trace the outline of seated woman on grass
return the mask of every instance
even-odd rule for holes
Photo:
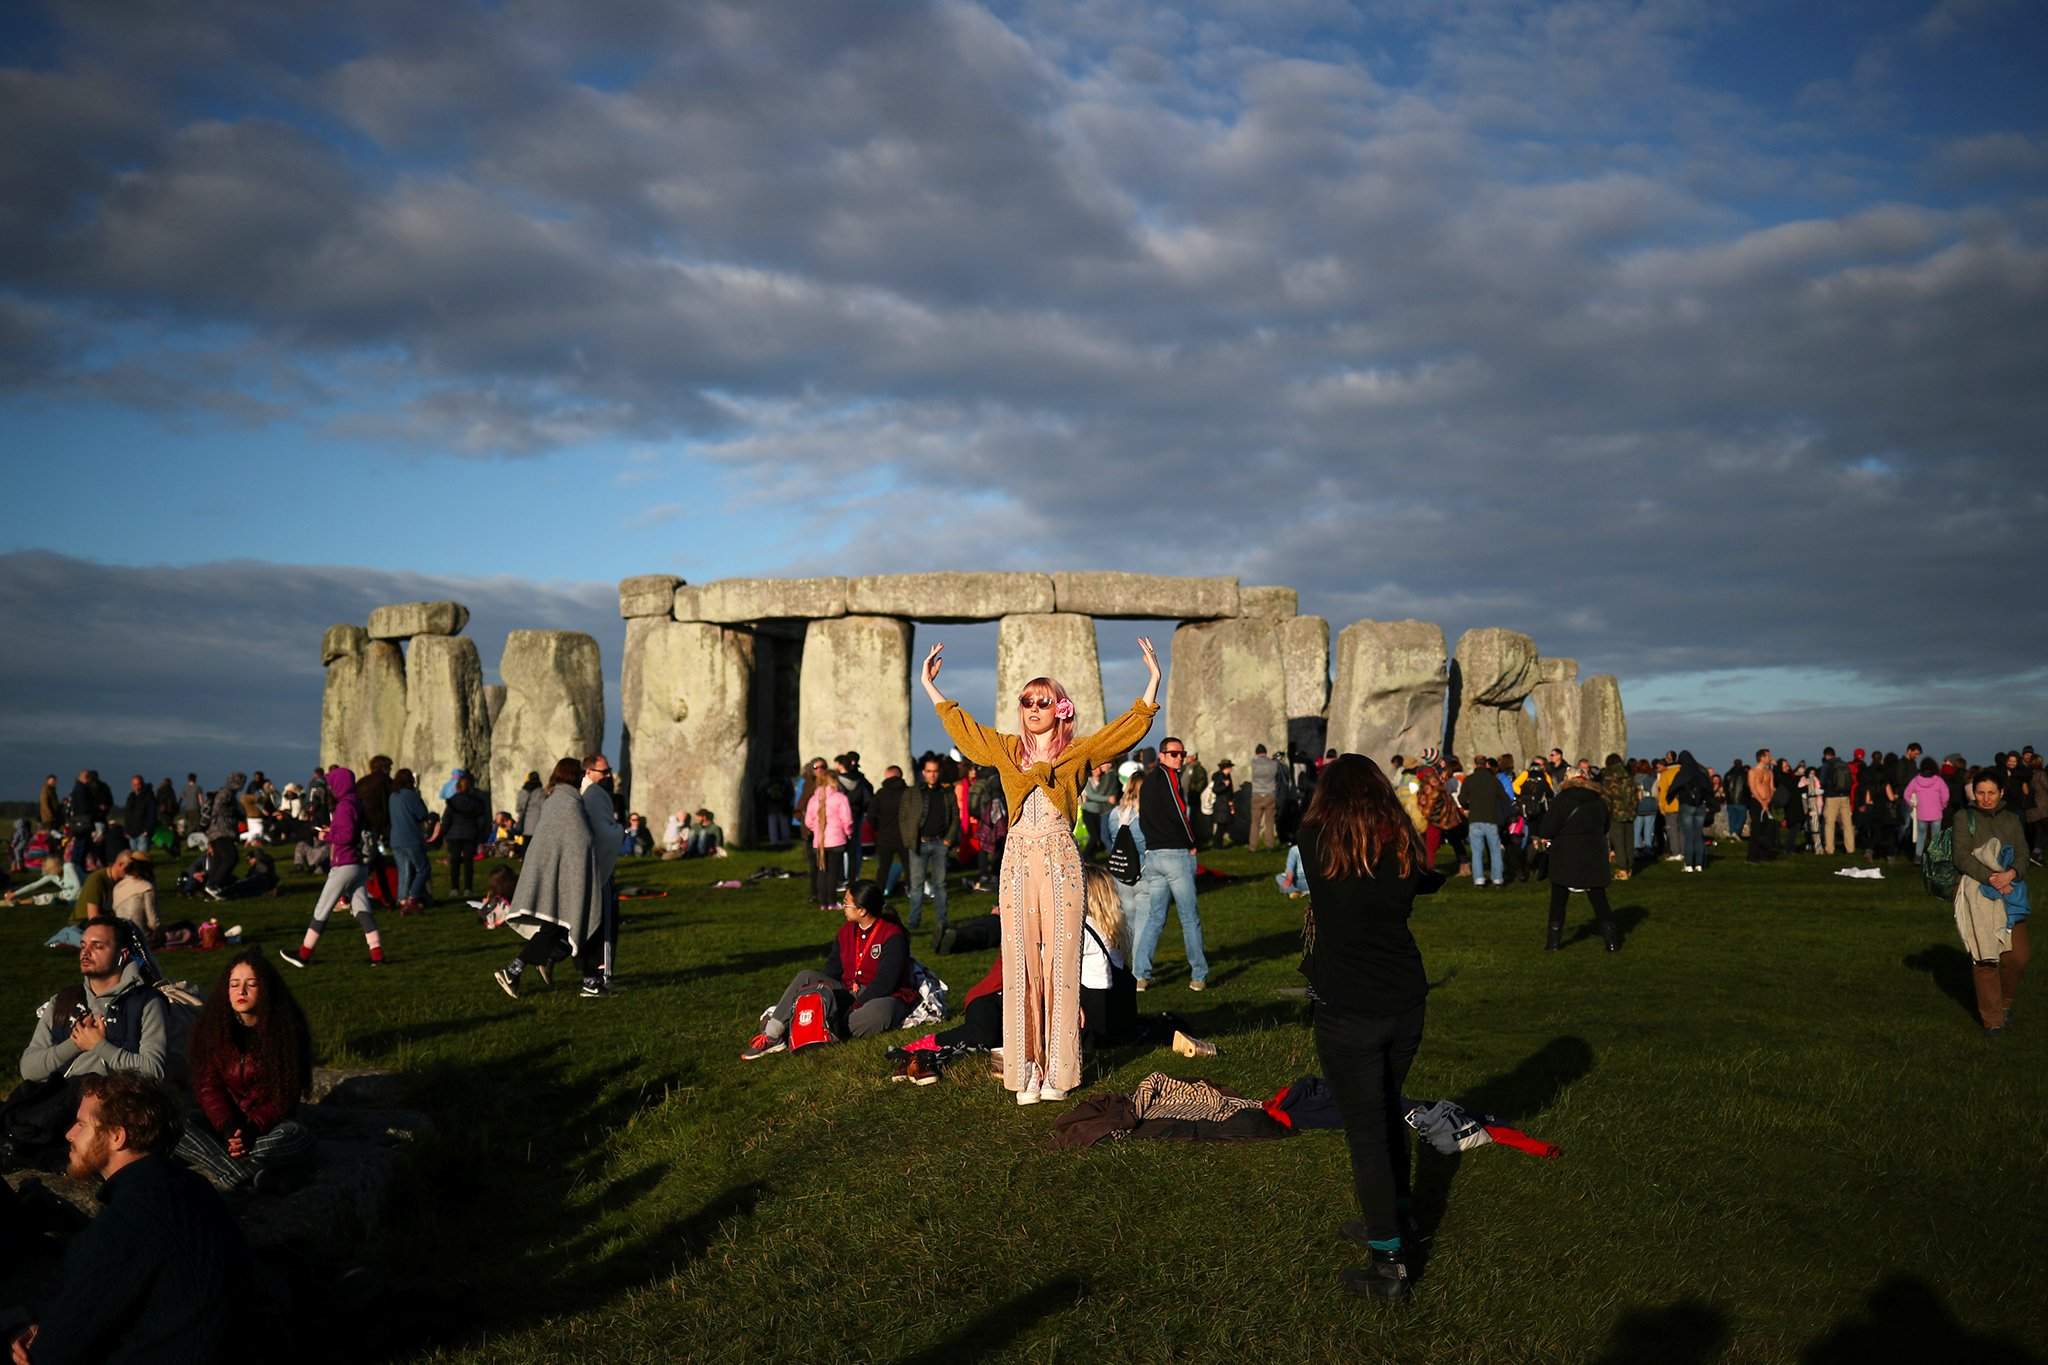
[[[48,857],[41,863],[42,877],[7,893],[0,899],[10,906],[28,902],[41,906],[60,904],[69,907],[75,904],[80,893],[81,883],[74,865],[62,858]]]
[[[807,968],[797,973],[740,1058],[751,1061],[787,1049],[786,1033],[799,996],[814,991],[824,995],[833,1032],[841,1037],[866,1038],[900,1027],[919,997],[914,982],[908,935],[894,911],[885,909],[880,884],[862,878],[846,886],[839,903],[845,918],[826,954],[823,972]]]
[[[260,1194],[312,1163],[316,1139],[295,1117],[312,1080],[312,1053],[307,1019],[282,979],[258,949],[239,953],[211,992],[194,1026],[189,1050],[192,1090],[200,1110],[179,1140],[178,1153],[189,1165],[231,1190],[246,1186]]]

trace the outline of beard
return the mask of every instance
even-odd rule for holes
[[[99,1174],[105,1167],[109,1152],[110,1144],[105,1134],[96,1132],[94,1138],[82,1148],[74,1144],[70,1149],[66,1175],[73,1179],[83,1180]]]

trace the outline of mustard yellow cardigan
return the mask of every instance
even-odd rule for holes
[[[1013,820],[1021,813],[1026,798],[1034,788],[1043,788],[1069,827],[1075,823],[1078,804],[1089,772],[1096,764],[1124,754],[1146,735],[1159,707],[1137,699],[1125,714],[1092,734],[1075,739],[1054,763],[1036,762],[1026,770],[1017,764],[1022,738],[982,726],[955,701],[948,700],[937,705],[937,715],[964,757],[978,765],[994,767],[998,772]]]

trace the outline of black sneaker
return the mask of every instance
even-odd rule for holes
[[[507,995],[516,1000],[519,996],[518,979],[507,970],[501,968],[494,972],[494,980]]]
[[[588,977],[583,980],[579,994],[583,998],[593,999],[600,998],[610,994],[609,985],[600,977]]]
[[[1364,1265],[1345,1267],[1340,1273],[1340,1282],[1345,1290],[1359,1296],[1391,1302],[1405,1302],[1410,1296],[1410,1284],[1405,1266],[1397,1253],[1374,1250]]]

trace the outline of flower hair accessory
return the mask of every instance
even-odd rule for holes
[[[1053,709],[1055,717],[1061,721],[1071,721],[1075,713],[1075,709],[1071,699],[1063,697],[1057,700]]]

